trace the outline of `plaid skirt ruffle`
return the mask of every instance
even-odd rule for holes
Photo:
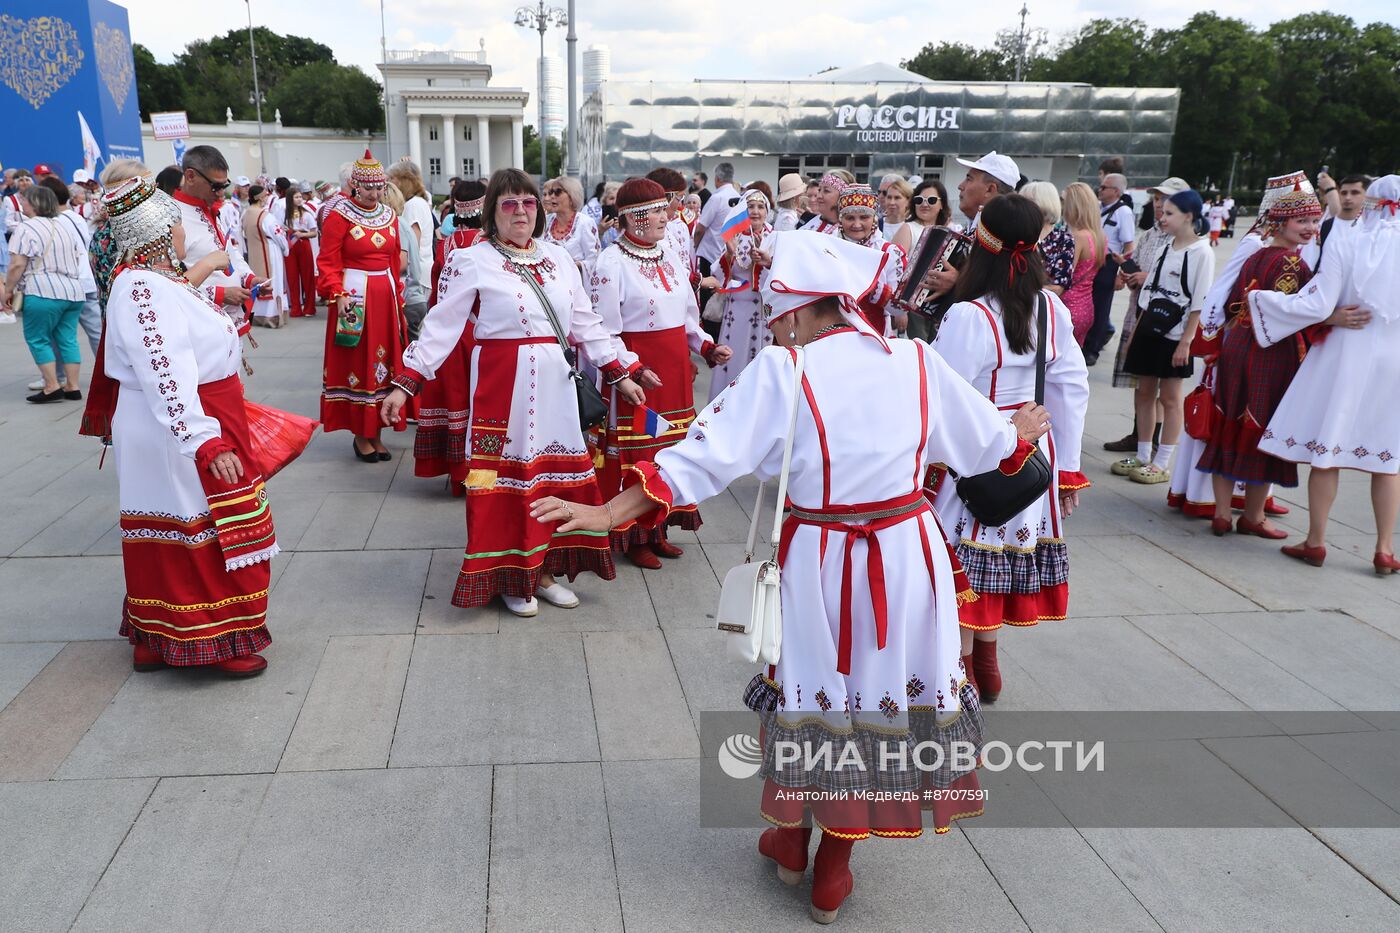
[[[1068,549],[1065,541],[1042,541],[1031,551],[973,546],[961,540],[954,549],[979,599],[961,606],[959,610],[960,624],[964,628],[980,631],[995,630],[1002,625],[1031,626],[1041,621],[1061,620],[1067,617],[1068,585]]]
[[[531,569],[503,567],[472,573],[460,571],[452,597],[452,604],[460,608],[471,608],[485,605],[498,595],[526,598],[534,596],[544,575],[567,577],[571,582],[583,572],[591,572],[608,581],[616,578],[615,563],[610,549],[605,546],[599,549],[564,546],[550,549],[541,565]]]
[[[177,640],[137,629],[124,618],[118,632],[134,645],[140,643],[158,653],[166,664],[172,666],[192,666],[213,664],[224,660],[258,653],[271,644],[272,639],[265,625],[250,630],[231,632],[207,639]]]

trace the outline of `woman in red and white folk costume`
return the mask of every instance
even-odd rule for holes
[[[1054,479],[1043,497],[999,528],[983,526],[969,511],[957,493],[955,478],[937,470],[933,477],[934,504],[978,598],[963,607],[961,615],[963,654],[983,701],[994,702],[1002,689],[995,641],[1002,625],[1026,626],[1067,617],[1069,565],[1062,522],[1078,503],[1079,491],[1091,485],[1080,470],[1081,440],[1089,398],[1086,363],[1074,337],[1070,312],[1058,296],[1046,290],[1047,279],[1037,247],[1042,221],[1035,203],[1017,194],[997,197],[984,207],[968,261],[958,277],[957,302],[948,311],[933,346],[942,359],[1002,411],[1013,411],[1035,397],[1038,297],[1048,300],[1044,403],[1050,414],[1052,428],[1041,445]],[[950,464],[959,476],[971,475]]]
[[[599,485],[607,498],[638,481],[629,468],[652,460],[658,452],[682,440],[695,416],[691,351],[698,353],[712,365],[721,365],[730,358],[730,348],[713,344],[699,328],[695,293],[691,290],[687,273],[675,255],[663,245],[666,236],[668,199],[664,189],[653,180],[630,179],[619,188],[616,203],[624,228],[619,240],[600,254],[589,275],[591,301],[608,331],[620,340],[619,356],[647,395],[645,407],[615,399],[604,441],[604,463]],[[692,507],[675,509],[665,525],[614,532],[611,539],[637,567],[660,569],[660,557],[679,558],[684,550],[666,540],[666,525],[694,531],[702,524],[697,509]],[[654,435],[648,427],[648,410],[660,416]]]
[[[322,223],[318,290],[332,308],[325,341],[321,419],[325,431],[347,430],[353,432],[355,457],[366,462],[387,461],[393,458],[379,438],[381,428],[379,407],[388,395],[407,340],[407,324],[403,313],[404,287],[400,274],[400,230],[395,212],[380,200],[387,180],[382,164],[366,150],[364,158],[356,161],[351,180],[352,195],[333,202]],[[406,430],[402,419],[389,425],[396,431]]]
[[[1262,346],[1288,342],[1302,328],[1324,323],[1333,328],[1312,346],[1264,432],[1258,448],[1264,453],[1311,466],[1308,489],[1309,531],[1303,544],[1283,546],[1285,555],[1319,567],[1326,558],[1325,527],[1337,493],[1340,468],[1371,473],[1372,503],[1377,531],[1373,567],[1378,575],[1400,572],[1392,541],[1400,500],[1400,380],[1400,192],[1400,176],[1388,175],[1374,181],[1367,191],[1367,210],[1355,224],[1336,223],[1326,242],[1319,269],[1310,283],[1295,295],[1255,290],[1247,298],[1255,340]]]
[[[687,192],[687,184],[683,175],[674,169],[659,167],[648,173],[647,178],[661,185],[667,198],[667,220],[665,244],[682,264],[692,288],[697,287],[699,277],[695,262],[693,235],[694,226],[699,216],[683,208],[683,202]]]
[[[837,170],[826,174],[821,178],[814,198],[810,199],[809,208],[817,214],[799,229],[835,236],[840,230],[838,211],[838,200],[844,188],[855,183],[854,177],[844,170]]]
[[[750,230],[728,241],[719,262],[724,292],[724,312],[720,323],[718,341],[735,352],[727,362],[714,367],[710,382],[709,399],[717,397],[758,354],[762,349],[772,344],[772,333],[767,326],[760,289],[766,274],[766,267],[760,258],[762,246],[773,231],[769,223],[770,205],[762,191],[750,188],[742,195],[749,209]]]
[[[902,333],[907,326],[907,314],[891,308],[889,303],[897,292],[899,280],[903,276],[906,262],[905,252],[894,243],[886,241],[878,227],[877,216],[878,197],[868,186],[852,185],[844,188],[838,198],[839,236],[844,240],[886,253],[889,261],[885,263],[880,289],[864,300],[861,305],[861,310],[876,331],[888,337]]]
[[[545,183],[543,198],[547,213],[542,240],[562,246],[580,268],[586,272],[600,252],[599,232],[592,218],[582,212],[584,200],[581,186],[577,178],[563,176]]]
[[[1009,420],[920,341],[885,341],[855,310],[855,302],[880,286],[885,255],[807,231],[774,234],[772,275],[764,295],[778,346],[767,348],[701,413],[685,440],[636,468],[644,480],[601,508],[546,497],[533,512],[563,532],[606,530],[635,519],[653,525],[675,509],[710,498],[750,472],[769,480],[780,472],[793,406],[798,403],[789,491],[792,508],[781,537],[783,639],[780,662],[752,678],[744,699],[762,720],[764,790],[761,814],[778,827],[764,832],[758,846],[788,884],[798,884],[808,863],[808,817],[823,830],[815,858],[811,903],[814,918],[830,923],[854,884],[847,864],[852,844],[871,835],[906,838],[922,835],[921,797],[927,788],[936,833],[945,833],[953,819],[982,813],[975,762],[984,737],[979,705],[959,657],[957,576],[945,538],[920,485],[928,463],[943,461],[968,474],[1013,467],[1033,452],[1031,441],[1045,431],[1045,409],[1030,405]],[[831,762],[779,764],[774,751],[778,741],[833,745]],[[897,751],[936,741],[946,754],[938,771],[919,771]],[[843,790],[909,794],[913,800],[840,799]],[[794,345],[805,347],[802,389],[794,387]],[[910,399],[908,406],[869,406],[876,396]],[[967,743],[967,760],[954,761],[953,742]],[[854,753],[864,767],[833,765]]]
[[[103,341],[104,372],[96,374],[85,423],[109,420],[118,479],[123,561],[127,588],[120,631],[133,645],[135,670],[148,671],[164,666],[210,665],[230,676],[253,676],[267,667],[259,652],[271,642],[266,620],[271,558],[279,552],[264,484],[251,447],[242,386],[237,374],[241,353],[237,329],[219,307],[182,274],[183,232],[175,203],[145,178],[136,178],[108,193],[103,200],[122,262],[112,278]],[[228,257],[220,252],[207,256],[196,276],[201,282],[214,268],[227,268]],[[114,412],[94,410],[114,401]]]
[[[449,489],[454,497],[464,496],[468,468],[467,439],[470,402],[470,364],[473,326],[468,322],[458,343],[417,397],[418,419],[414,448],[414,473],[420,477],[446,476]],[[447,284],[440,273],[455,251],[471,246],[480,239],[485,186],[481,181],[458,181],[452,192],[452,234],[438,238],[435,248],[433,289],[429,296],[430,309],[439,301],[439,289]]]
[[[1249,293],[1256,290],[1295,294],[1312,279],[1312,271],[1299,253],[1316,236],[1323,209],[1314,194],[1299,189],[1283,196],[1267,211],[1265,235],[1271,238],[1270,245],[1252,254],[1241,269],[1224,308],[1224,328],[1199,332],[1191,352],[1215,361],[1213,396],[1217,415],[1196,468],[1212,475],[1215,509],[1211,530],[1219,537],[1232,527],[1232,499],[1236,483],[1245,484],[1245,507],[1236,530],[1270,539],[1285,539],[1288,534],[1270,523],[1264,510],[1271,484],[1294,488],[1299,483],[1296,464],[1258,451],[1259,441],[1308,350],[1308,339],[1300,332],[1291,339],[1263,348],[1256,342],[1246,304]]]
[[[285,324],[288,316],[288,300],[286,262],[290,249],[287,230],[283,227],[271,209],[272,193],[254,184],[249,190],[249,202],[242,219],[243,233],[249,249],[249,264],[259,279],[268,279],[269,287],[260,290],[258,296],[253,302],[252,324],[275,329]]]
[[[529,503],[540,496],[564,494],[593,503],[602,502],[591,458],[580,427],[575,385],[539,288],[567,338],[629,404],[641,404],[645,397],[618,360],[614,342],[594,310],[572,258],[560,246],[538,240],[544,221],[534,180],[517,169],[501,169],[492,175],[485,194],[483,241],[452,253],[443,274],[439,300],[425,318],[420,336],[404,353],[403,367],[382,410],[385,424],[394,423],[410,397],[434,377],[459,341],[468,322],[474,323],[466,509],[467,547],[452,602],[461,608],[485,605],[499,595],[514,615],[537,615],[537,594],[561,609],[578,606],[578,596],[554,579],[590,571],[608,581],[616,576],[608,534],[554,534],[529,518]]]

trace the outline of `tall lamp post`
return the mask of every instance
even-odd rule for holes
[[[384,103],[386,142],[386,162],[392,161],[392,135],[389,94],[387,76],[384,75]],[[381,60],[387,66],[387,50],[385,24],[384,0],[380,0],[381,36]]]
[[[245,0],[248,13],[248,31],[254,88],[253,92],[258,128],[260,174],[266,174],[266,161],[261,112],[262,95],[259,86],[256,58],[256,52],[251,15],[251,0]]]
[[[517,26],[535,29],[540,33],[540,58],[537,70],[539,98],[539,136],[541,148],[541,186],[548,177],[547,158],[547,135],[545,131],[545,110],[543,65],[545,33],[549,27],[568,25],[569,18],[565,11],[556,7],[546,7],[544,0],[538,0],[537,6],[533,7],[524,6],[517,8],[515,22]]]
[[[577,125],[578,110],[576,77],[577,73],[576,53],[577,37],[575,29],[575,0],[568,0],[567,25],[568,31],[566,35],[567,63],[568,112],[565,174],[570,177],[577,177],[579,172],[576,152],[578,148]]]

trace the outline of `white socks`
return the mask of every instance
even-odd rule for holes
[[[1145,442],[1139,441],[1137,445],[1137,451],[1136,458],[1140,463],[1145,465],[1152,461],[1152,443],[1150,440]]]
[[[1171,458],[1176,448],[1176,445],[1159,444],[1157,455],[1153,460],[1153,465],[1165,471],[1170,464]]]

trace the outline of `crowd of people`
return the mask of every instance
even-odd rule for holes
[[[765,726],[763,852],[788,884],[802,879],[816,823],[812,916],[829,923],[854,887],[848,861],[854,840],[922,833],[919,799],[837,800],[831,791],[932,792],[935,831],[980,812],[976,769],[881,769],[858,780],[774,759],[773,743],[815,731],[869,754],[874,735],[941,744],[982,740],[981,706],[1000,696],[999,633],[1069,616],[1068,521],[1091,483],[1080,462],[1090,371],[1115,334],[1109,312],[1116,291],[1129,291],[1112,383],[1134,387],[1134,431],[1104,447],[1127,454],[1110,472],[1142,484],[1169,484],[1168,505],[1212,520],[1212,531],[1281,539],[1271,487],[1298,485],[1297,463],[1309,463],[1310,534],[1284,554],[1320,567],[1339,468],[1372,474],[1377,574],[1399,571],[1391,540],[1400,498],[1400,419],[1370,403],[1400,390],[1397,259],[1400,176],[1320,178],[1318,191],[1301,171],[1269,180],[1258,218],[1217,277],[1212,246],[1233,226],[1235,208],[1170,177],[1151,187],[1138,215],[1120,158],[1104,162],[1097,187],[1028,180],[1004,154],[958,160],[967,171],[953,194],[939,180],[887,175],[871,188],[844,171],[741,182],[731,162],[689,177],[666,166],[585,192],[575,177],[536,181],[518,168],[453,183],[437,210],[413,161],[382,165],[371,152],[343,165],[337,183],[234,177],[218,149],[196,145],[169,174],[126,159],[66,186],[50,172],[6,172],[4,314],[23,309],[25,338],[41,376],[31,403],[82,399],[78,326],[98,354],[81,430],[114,444],[127,592],[121,625],[138,670],[209,664],[234,677],[263,671],[270,561],[278,551],[265,482],[280,465],[261,460],[241,400],[252,326],[280,329],[326,305],[320,426],[350,433],[355,462],[391,461],[381,432],[415,430],[415,475],[440,478],[465,502],[466,548],[451,602],[469,608],[500,600],[517,617],[581,604],[568,583],[584,572],[614,580],[617,555],[652,573],[684,554],[667,530],[700,528],[702,503],[745,476],[782,480],[788,513],[774,546],[782,569],[783,647],[744,692]],[[1002,514],[986,504],[1032,475],[1030,493]],[[701,364],[711,369],[704,399],[694,391]]]

